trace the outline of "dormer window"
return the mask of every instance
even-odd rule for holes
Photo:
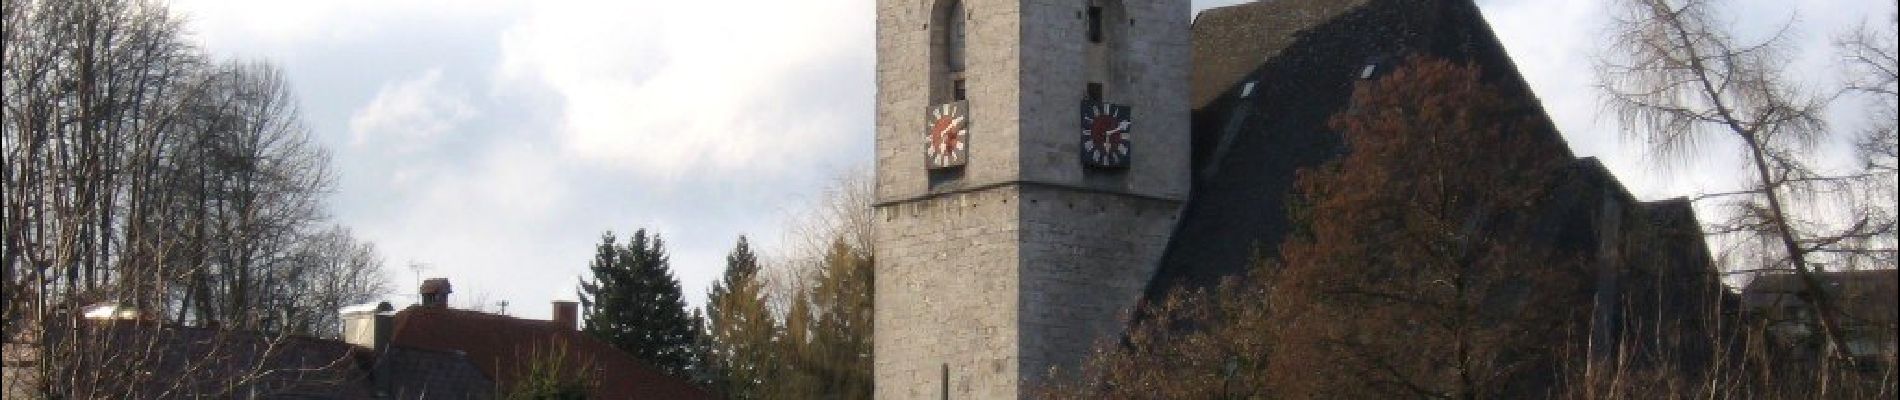
[[[1386,60],[1384,56],[1371,56],[1366,59],[1365,64],[1361,69],[1359,73],[1359,79],[1364,80],[1368,80],[1372,79],[1380,72]]]

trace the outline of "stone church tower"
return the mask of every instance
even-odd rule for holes
[[[1072,370],[1098,341],[1114,339],[1125,326],[1121,319],[1138,301],[1158,265],[1189,188],[1189,0],[881,0],[877,2],[877,113],[875,391],[879,399],[1019,399],[1052,368]]]

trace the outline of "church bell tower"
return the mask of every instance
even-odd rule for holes
[[[1118,337],[1159,262],[1189,189],[1189,0],[879,0],[877,6],[875,394],[880,399],[1002,399],[1023,397],[1055,367],[1072,372],[1095,344]]]

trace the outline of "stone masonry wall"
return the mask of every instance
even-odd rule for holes
[[[969,159],[959,178],[934,184],[923,164],[924,112],[930,101],[932,46],[934,8],[946,0],[880,0],[877,4],[877,291],[874,332],[876,396],[881,399],[1008,399],[1021,397],[1052,365],[1072,368],[1094,343],[1120,334],[1120,316],[1135,304],[1158,262],[1188,187],[1189,110],[1187,105],[1189,1],[1185,0],[1121,0],[1124,14],[1110,22],[1124,40],[1107,44],[1117,69],[1107,83],[1106,100],[1134,106],[1134,164],[1127,171],[1086,171],[1081,164],[1079,110],[1089,78],[1084,70],[1095,45],[1087,42],[1086,0],[961,0],[968,11],[965,79],[969,104]]]
[[[1120,0],[1126,20],[1104,21],[1105,30],[1120,32],[1099,45],[1088,42],[1087,0],[1022,0],[1021,77],[1020,163],[1022,180],[1074,186],[1161,198],[1184,199],[1189,189],[1190,108],[1188,103],[1190,8],[1186,0]],[[1102,46],[1110,53],[1104,58],[1119,71],[1104,83],[1104,101],[1132,106],[1132,165],[1126,170],[1105,173],[1086,171],[1079,160],[1080,109],[1090,79],[1084,71],[1091,47]]]
[[[951,398],[1008,399],[1023,395],[1055,366],[1072,371],[1095,344],[1115,338],[1124,326],[1122,318],[1133,308],[1159,260],[1180,205],[1175,201],[1037,185],[1013,185],[882,206],[878,209],[875,347],[876,394],[879,399],[937,399],[947,390]]]
[[[884,206],[877,209],[874,347],[875,351],[875,393],[877,399],[940,399],[945,388],[954,399],[1016,399],[1019,370],[1018,337],[1018,256],[1020,192],[1011,186]]]
[[[910,198],[932,192],[924,165],[925,112],[930,105],[931,35],[936,26],[931,20],[933,7],[941,0],[879,0],[877,25],[876,194],[881,203]],[[936,188],[941,193],[1019,180],[1018,144],[1020,68],[1018,0],[962,0],[970,15],[966,23],[966,83],[969,106],[969,159],[958,182]]]
[[[1020,315],[1023,379],[1034,384],[1045,378],[1053,367],[1073,373],[1093,346],[1118,338],[1126,326],[1124,317],[1133,309],[1158,265],[1179,212],[1180,202],[1110,193],[1075,191],[1067,188],[1030,186],[1023,188],[1020,281],[1021,294]]]

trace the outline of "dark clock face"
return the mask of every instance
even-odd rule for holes
[[[929,109],[924,138],[926,145],[925,153],[927,169],[937,169],[957,167],[966,165],[968,156],[967,142],[969,133],[968,124],[967,102],[960,101],[935,106]]]
[[[1085,101],[1082,107],[1081,120],[1081,156],[1085,165],[1098,168],[1126,168],[1130,163],[1132,154],[1130,129],[1132,125],[1131,110],[1129,106],[1090,101]]]

